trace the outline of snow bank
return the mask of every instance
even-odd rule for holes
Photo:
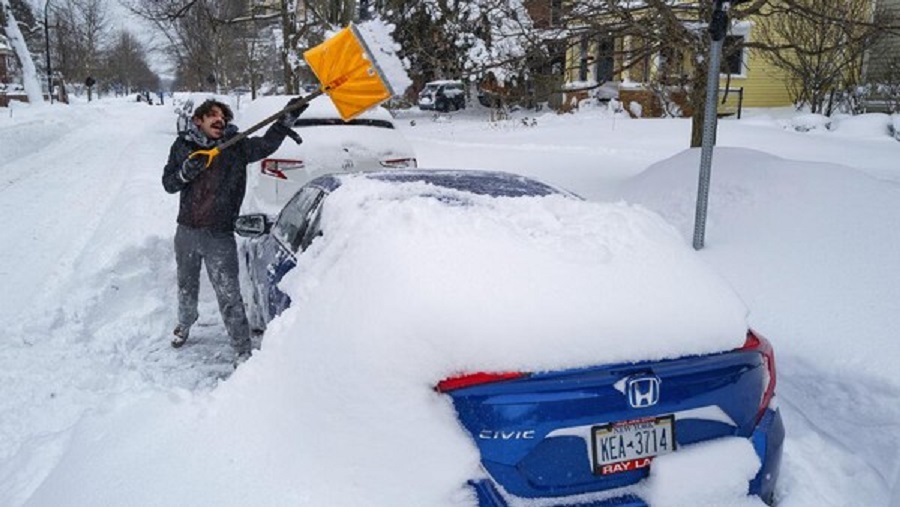
[[[890,115],[882,113],[870,113],[858,115],[834,115],[835,120],[833,129],[836,135],[866,138],[877,138],[889,135],[889,127],[891,123],[891,119]]]
[[[892,209],[900,199],[900,190],[853,168],[832,164],[791,161],[754,150],[735,148],[717,148],[713,159],[704,255],[736,286],[752,310],[750,323],[770,338],[780,356],[794,355],[843,371],[874,375],[891,385],[899,385],[892,366],[900,355],[900,342],[883,329],[900,329],[900,321],[896,301],[900,301],[900,267],[893,261],[894,255],[876,256],[867,264],[857,261],[880,251],[900,252],[900,237],[894,233],[898,219]],[[630,202],[640,203],[668,218],[686,239],[693,236],[700,149],[685,151],[652,167],[623,186],[623,197]],[[830,341],[841,343],[839,355],[821,345]],[[840,289],[842,297],[832,295]]]

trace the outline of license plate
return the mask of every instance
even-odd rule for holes
[[[670,415],[606,424],[592,428],[593,457],[594,474],[606,475],[634,470],[649,466],[652,457],[673,452],[676,448],[674,433],[674,416]]]

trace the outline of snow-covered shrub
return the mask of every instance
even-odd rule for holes
[[[822,131],[828,131],[831,127],[831,119],[821,114],[812,113],[808,113],[795,116],[782,122],[783,129],[792,130],[799,132]]]
[[[629,102],[629,110],[632,115],[637,118],[641,118],[643,113],[643,109],[640,103],[636,101]]]
[[[609,112],[617,116],[623,115],[624,111],[624,107],[622,102],[616,99],[611,99],[607,105]]]
[[[889,124],[889,132],[892,137],[900,142],[900,114],[895,113],[891,117],[891,121]]]

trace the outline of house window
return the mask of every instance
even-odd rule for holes
[[[725,38],[723,49],[723,53],[721,73],[742,76],[745,74],[744,59],[746,49],[744,47],[744,36],[740,35],[730,35]]]
[[[550,9],[550,17],[549,22],[550,26],[555,26],[562,25],[562,0],[551,0]]]

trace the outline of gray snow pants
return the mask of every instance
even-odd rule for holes
[[[174,245],[177,268],[178,300],[178,321],[181,326],[189,328],[198,319],[198,300],[200,280],[201,262],[205,264],[208,276],[216,295],[220,312],[236,353],[249,353],[251,349],[249,326],[240,292],[238,260],[236,242],[233,233],[191,228],[179,224],[176,231]]]

